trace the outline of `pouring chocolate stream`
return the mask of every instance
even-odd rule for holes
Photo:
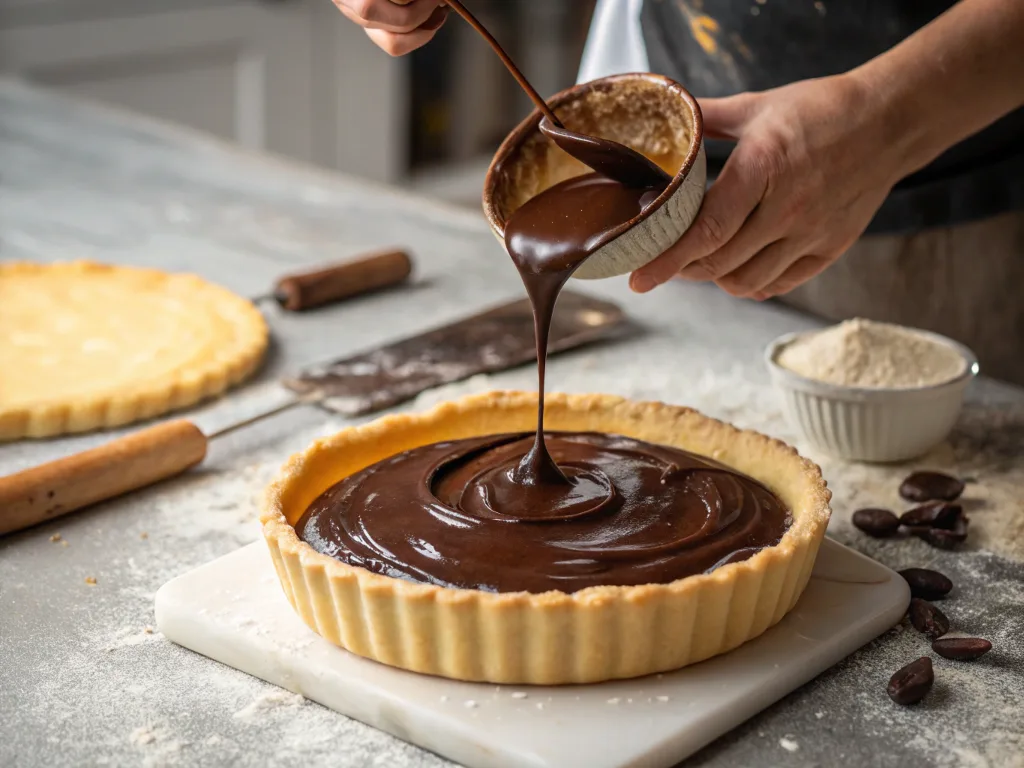
[[[533,308],[538,364],[538,419],[535,443],[516,471],[515,480],[526,486],[544,483],[567,484],[567,480],[551,459],[545,447],[543,430],[545,380],[548,336],[557,297],[565,283],[586,258],[604,244],[615,229],[636,216],[660,195],[661,188],[628,187],[597,174],[589,174],[567,180],[548,189],[526,202],[512,214],[505,228],[505,244],[525,286]]]
[[[535,197],[513,214],[506,228],[506,246],[523,281],[533,307],[537,348],[539,391],[538,425],[535,444],[514,473],[513,481],[529,488],[542,483],[566,485],[568,480],[551,459],[545,446],[543,432],[544,397],[547,341],[554,307],[561,288],[588,256],[603,245],[611,231],[640,213],[671,182],[671,176],[643,155],[617,142],[574,132],[565,127],[492,35],[458,0],[448,0],[447,4],[484,38],[545,117],[540,124],[541,132],[566,152],[593,169],[597,173],[565,181]]]

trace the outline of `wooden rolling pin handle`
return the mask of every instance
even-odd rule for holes
[[[401,283],[411,274],[412,262],[410,257],[405,251],[387,251],[333,265],[317,271],[282,277],[275,285],[274,297],[283,308],[290,311],[298,311],[313,308],[371,291]]]
[[[52,519],[97,502],[111,498],[173,476],[202,461],[206,453],[207,439],[195,425],[186,420],[176,420],[142,430],[89,450],[0,478],[0,536]]]

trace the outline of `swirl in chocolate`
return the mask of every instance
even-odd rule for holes
[[[757,482],[708,459],[676,449],[612,435],[556,432],[547,434],[547,448],[568,482],[540,483],[524,487],[513,478],[520,461],[530,448],[534,435],[520,434],[480,437],[425,446],[390,457],[347,478],[326,491],[308,509],[296,526],[300,537],[318,551],[372,572],[421,583],[498,592],[573,592],[590,586],[664,583],[747,558],[760,549],[778,543],[789,524],[789,512],[777,497]]]

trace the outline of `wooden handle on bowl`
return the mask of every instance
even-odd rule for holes
[[[283,308],[290,311],[298,311],[309,309],[401,283],[411,274],[412,262],[410,256],[404,251],[396,250],[369,255],[365,257],[333,265],[311,272],[282,277],[275,285],[274,297]]]
[[[55,518],[97,502],[109,499],[178,474],[200,462],[206,455],[207,437],[188,420],[175,420],[139,431],[97,447],[4,477],[0,477],[0,536]]]

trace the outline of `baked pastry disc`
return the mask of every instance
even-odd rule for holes
[[[0,440],[50,436],[119,426],[182,408],[219,393],[255,371],[267,347],[268,333],[264,318],[250,302],[196,276],[79,261],[47,264],[16,262],[0,265]]]

